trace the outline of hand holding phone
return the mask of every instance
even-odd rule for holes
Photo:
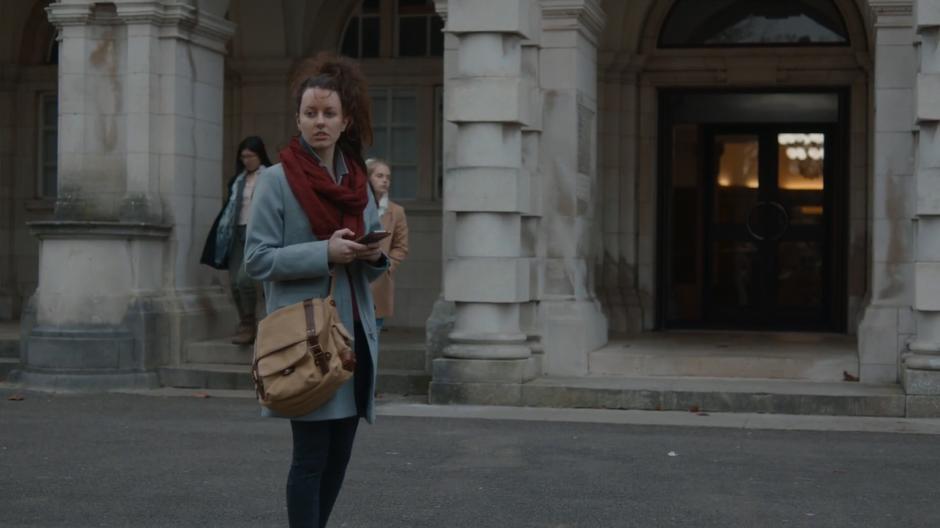
[[[389,232],[382,230],[378,230],[367,234],[354,241],[360,244],[367,245],[373,244],[378,242],[389,236],[391,234]]]

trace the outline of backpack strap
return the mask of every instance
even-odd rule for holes
[[[314,358],[315,365],[319,368],[322,374],[325,375],[329,372],[328,357],[321,347],[316,332],[315,309],[312,299],[306,299],[303,302],[307,331],[307,340],[308,350]]]

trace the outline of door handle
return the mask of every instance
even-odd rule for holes
[[[760,201],[753,206],[746,217],[745,226],[750,236],[759,241],[772,240],[778,240],[784,236],[788,229],[790,224],[790,217],[785,207],[777,201]],[[758,234],[754,229],[752,223],[752,218],[755,212],[765,207],[770,207],[781,215],[783,222],[783,228],[772,236]]]

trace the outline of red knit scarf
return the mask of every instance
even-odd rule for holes
[[[345,157],[348,173],[338,185],[331,175],[301,143],[299,137],[294,137],[286,148],[282,149],[279,155],[289,185],[308,218],[313,232],[318,239],[323,240],[329,239],[335,231],[346,227],[354,232],[352,239],[366,234],[363,213],[368,201],[366,171],[349,157]],[[333,155],[342,155],[338,147]]]

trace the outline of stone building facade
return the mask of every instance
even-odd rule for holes
[[[782,332],[795,336],[837,335],[852,341],[852,369],[864,385],[901,385],[908,415],[940,414],[940,64],[940,0],[802,0],[772,5],[744,0],[348,0],[212,0],[0,1],[0,12],[0,165],[0,318],[23,320],[23,381],[68,386],[154,385],[156,367],[178,363],[185,343],[225,333],[234,317],[219,275],[198,265],[198,252],[221,200],[239,139],[260,134],[274,155],[294,131],[287,86],[300,61],[326,49],[359,58],[372,87],[377,141],[370,153],[391,159],[397,198],[408,210],[413,251],[397,282],[395,326],[426,328],[433,361],[432,400],[520,403],[522,387],[535,379],[591,376],[591,354],[611,342],[629,344],[673,332]]]

